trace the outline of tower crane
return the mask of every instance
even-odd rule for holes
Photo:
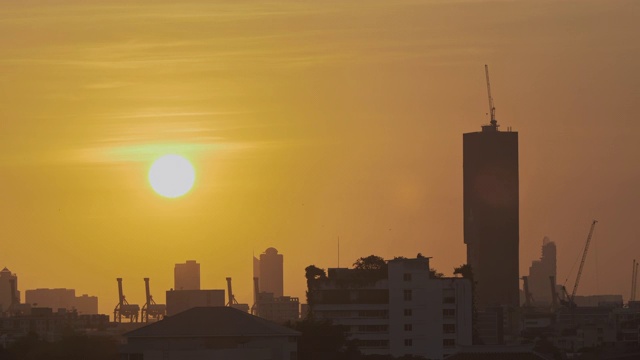
[[[495,107],[493,102],[493,98],[492,98],[490,85],[489,72],[488,65],[485,64],[485,71],[487,87],[488,99],[490,114],[490,124],[495,128],[497,128],[497,121],[495,118]]]
[[[637,282],[638,270],[638,266],[640,262],[637,262],[634,258],[633,262],[632,271],[632,284],[630,296],[630,301],[635,301],[636,299]]]
[[[593,220],[585,245],[583,252],[581,261],[572,292],[568,299],[570,305],[575,306],[574,298],[577,292],[577,291],[585,262],[589,247],[597,220]],[[565,290],[566,293],[566,289]]]

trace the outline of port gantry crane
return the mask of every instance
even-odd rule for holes
[[[579,284],[588,251],[589,247],[597,220],[593,220],[585,245],[583,252],[581,261],[573,288],[571,295],[568,294],[564,285],[563,286],[563,290],[565,294],[568,298],[568,304],[571,308],[576,306],[574,300]]]
[[[135,304],[129,304],[126,299],[123,293],[122,284],[122,278],[117,278],[119,295],[119,301],[114,310],[114,321],[121,324],[123,316],[129,322],[138,322],[138,318],[140,309],[139,305]]]
[[[157,304],[154,300],[150,292],[149,278],[144,278],[145,286],[146,297],[146,301],[141,310],[141,317],[143,322],[149,322],[150,318],[155,321],[162,320],[166,314],[166,304]]]
[[[232,291],[232,279],[231,277],[227,277],[226,279],[227,283],[228,293],[228,301],[226,305],[228,307],[233,307],[233,305],[238,305],[238,302],[235,297]]]

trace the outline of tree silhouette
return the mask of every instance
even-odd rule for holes
[[[353,265],[354,269],[367,270],[387,270],[387,264],[385,260],[381,257],[374,255],[369,255],[371,256],[363,257],[359,258]]]

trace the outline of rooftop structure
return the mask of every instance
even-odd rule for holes
[[[122,358],[151,358],[157,354],[168,358],[185,359],[232,359],[255,360],[265,359],[286,360],[297,358],[297,339],[300,333],[236,309],[222,306],[223,307],[197,307],[166,318],[160,321],[124,334],[127,341],[126,345],[122,346],[120,351]]]
[[[200,290],[200,264],[193,260],[188,260],[183,264],[175,264],[174,273],[174,290]]]

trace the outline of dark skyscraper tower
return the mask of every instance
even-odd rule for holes
[[[471,265],[476,283],[477,305],[481,308],[496,305],[504,305],[519,306],[519,187],[518,164],[518,133],[509,130],[505,132],[499,131],[490,91],[488,73],[487,69],[487,81],[491,118],[491,123],[482,127],[482,131],[463,134],[463,176],[464,198],[464,241],[467,245],[467,263]]]

